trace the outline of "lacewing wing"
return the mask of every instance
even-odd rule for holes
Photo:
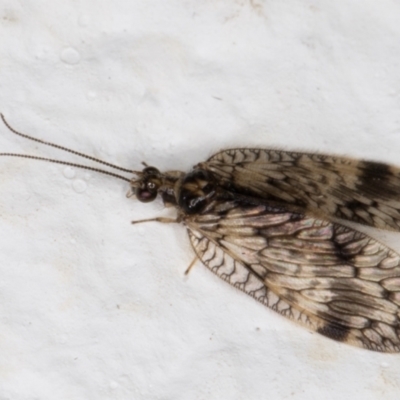
[[[187,173],[176,171],[160,172],[157,168],[145,165],[143,171],[131,171],[76,151],[23,134],[12,128],[1,114],[4,123],[12,132],[31,140],[63,150],[115,169],[133,174],[131,179],[110,171],[70,162],[22,154],[4,153],[0,155],[42,160],[96,171],[129,182],[131,194],[142,202],[150,202],[160,197],[165,205],[176,207],[176,219],[157,218],[133,222],[179,222],[185,226],[197,258],[208,268],[224,280],[281,314],[327,337],[371,350],[386,352],[400,352],[400,255],[367,235],[345,225],[347,220],[374,227],[398,231],[400,227],[400,169],[386,164],[333,156],[262,149],[248,149],[244,148],[224,150],[196,165]]]

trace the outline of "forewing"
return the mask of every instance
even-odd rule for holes
[[[250,295],[269,307],[317,332],[336,340],[373,350],[385,352],[400,352],[400,321],[399,317],[400,293],[400,256],[373,239],[350,228],[291,212],[286,209],[266,206],[245,206],[227,202],[217,203],[203,214],[186,218],[190,239],[196,253],[203,263],[221,278]]]
[[[258,275],[242,262],[238,261],[226,252],[217,244],[198,231],[190,229],[188,229],[189,238],[196,254],[202,262],[205,265],[213,272],[231,285],[246,293],[254,298],[258,301],[287,317],[295,320],[307,326],[311,329],[317,330],[318,325],[304,313],[291,306],[284,299],[279,297],[265,285],[264,281]]]
[[[384,229],[400,230],[400,169],[381,163],[362,161],[349,158],[335,157],[323,155],[259,149],[231,149],[217,153],[206,162],[201,164],[201,168],[211,171],[217,178],[219,184],[234,192],[255,196],[279,202],[291,204],[312,213],[316,216],[333,216]]]

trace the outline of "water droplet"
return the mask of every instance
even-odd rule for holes
[[[78,193],[82,193],[86,191],[87,187],[87,185],[85,181],[78,179],[74,181],[72,185],[73,189]]]
[[[72,65],[78,64],[80,61],[80,55],[78,51],[71,47],[67,48],[65,48],[61,53],[61,60],[66,63]]]
[[[75,177],[76,173],[74,169],[71,167],[69,166],[64,169],[63,174],[66,178],[71,179],[73,179]]]

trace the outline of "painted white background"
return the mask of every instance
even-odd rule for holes
[[[333,1],[227,0],[198,1],[158,0],[100,0],[30,1],[0,0],[0,108],[14,128],[137,170],[142,160],[161,168],[187,170],[219,149],[236,146],[255,146],[316,151],[361,157],[400,164],[400,3],[394,0]],[[130,220],[168,214],[160,203],[142,204],[126,198],[127,184],[101,175],[38,162],[0,158],[0,399],[76,399],[172,399],[398,399],[400,387],[400,355],[382,355],[333,342],[298,327],[222,282],[198,262],[187,279],[183,273],[194,257],[183,227],[154,224],[131,226]],[[17,138],[0,125],[0,151],[15,151],[77,161],[75,157]],[[399,236],[392,235],[392,246],[400,251]],[[388,233],[376,233],[381,240],[389,240]]]

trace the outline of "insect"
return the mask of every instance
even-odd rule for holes
[[[3,121],[12,132],[29,139],[58,148],[134,175],[131,179],[108,171],[79,164],[21,154],[1,153],[0,156],[14,156],[48,161],[96,171],[130,182],[130,193],[142,202],[151,202],[160,197],[165,205],[175,207],[177,212],[176,219],[158,218],[133,222],[179,222],[185,226],[197,259],[222,279],[274,310],[314,331],[338,341],[381,352],[400,352],[400,255],[383,244],[345,224],[349,221],[384,229],[400,231],[400,169],[385,164],[324,155],[260,149],[239,148],[220,151],[204,162],[199,163],[188,173],[177,171],[160,172],[157,168],[145,165],[143,171],[131,171],[66,148],[18,132],[9,125],[1,114]]]

